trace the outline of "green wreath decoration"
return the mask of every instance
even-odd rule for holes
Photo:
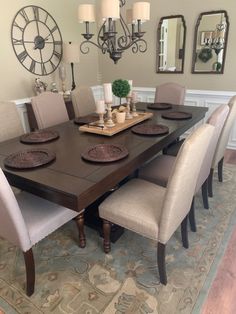
[[[213,56],[212,51],[210,48],[202,48],[200,52],[199,53],[198,57],[201,61],[205,63],[209,61]]]
[[[119,80],[115,80],[112,84],[112,91],[114,95],[120,98],[125,97],[129,94],[130,90],[130,86],[127,80],[117,79]]]

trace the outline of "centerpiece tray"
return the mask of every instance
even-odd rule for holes
[[[120,124],[116,123],[114,119],[115,125],[114,127],[106,127],[106,121],[105,123],[105,127],[103,128],[94,124],[90,124],[84,125],[79,127],[79,130],[83,132],[87,132],[106,136],[112,136],[135,125],[141,122],[151,118],[154,114],[150,112],[137,112],[138,116],[133,118],[129,120],[125,120],[125,122]]]

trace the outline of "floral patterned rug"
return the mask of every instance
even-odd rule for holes
[[[236,167],[232,165],[226,165],[224,171],[224,184],[219,184],[215,176],[214,185],[214,198],[210,199],[210,210],[204,210],[200,195],[196,197],[196,216],[198,229],[197,233],[189,232],[190,248],[187,250],[182,247],[179,229],[167,244],[167,264],[168,286],[160,286],[156,261],[156,243],[131,232],[127,231],[112,247],[111,254],[105,255],[102,251],[102,240],[95,231],[86,228],[87,246],[84,250],[77,247],[77,229],[73,221],[45,239],[34,247],[34,251],[36,267],[36,285],[34,295],[29,298],[24,294],[25,271],[22,253],[15,247],[0,238],[0,313],[13,314],[17,313],[26,314],[50,313],[61,314],[93,314],[98,313],[113,314],[173,314],[179,313],[190,314],[206,279],[229,223],[235,213],[236,195]]]

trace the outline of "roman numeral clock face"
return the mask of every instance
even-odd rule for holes
[[[62,58],[62,40],[61,33],[53,17],[45,10],[39,7],[30,5],[32,6],[27,6],[18,11],[13,21],[11,31],[11,38],[13,47],[16,55],[21,64],[30,72],[37,75],[47,75],[55,71],[59,64]]]

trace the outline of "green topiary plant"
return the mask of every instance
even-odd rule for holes
[[[120,98],[120,102],[121,104],[121,99],[122,97],[126,97],[129,94],[130,90],[130,86],[127,80],[117,79],[119,80],[115,80],[112,84],[112,91],[114,95]]]

